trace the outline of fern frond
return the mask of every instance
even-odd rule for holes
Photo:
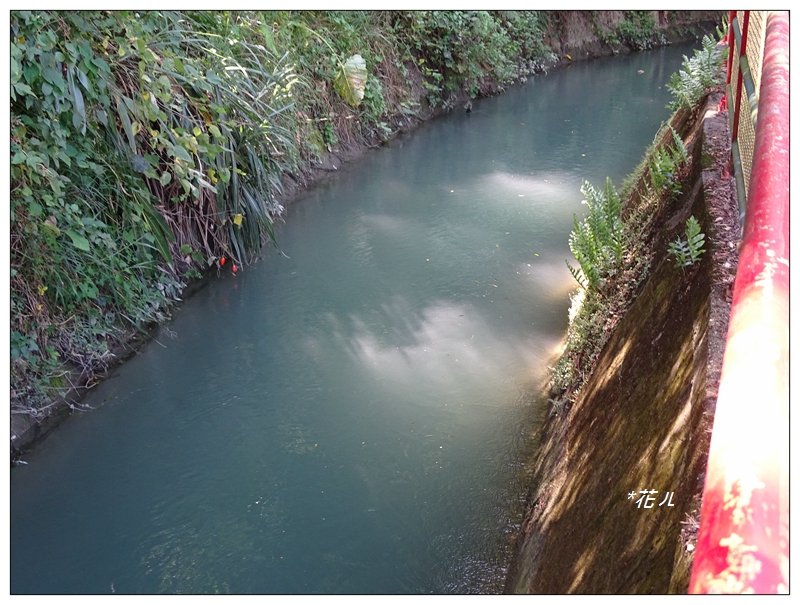
[[[611,179],[607,177],[605,186],[604,197],[605,204],[604,205],[606,218],[610,225],[621,216],[621,200]]]
[[[699,100],[708,88],[716,84],[721,77],[720,65],[724,56],[724,51],[716,45],[716,41],[710,36],[704,36],[702,43],[703,48],[696,50],[692,58],[684,57],[683,68],[671,76],[667,85],[668,89],[672,92],[674,99],[668,106],[673,109],[677,109],[681,107],[690,108]]]
[[[670,124],[670,129],[675,146],[677,157],[680,161],[680,163],[684,163],[688,161],[689,157],[688,155],[688,151],[683,141],[674,128]]]
[[[586,280],[582,273],[577,269],[570,264],[569,261],[565,261],[568,269],[576,281],[582,288],[586,289],[587,285]]]
[[[686,226],[686,233],[688,238],[692,238],[696,235],[701,234],[701,228],[698,220],[692,215],[687,219]]]
[[[580,189],[588,209],[586,217],[580,222],[573,216],[573,228],[569,237],[569,249],[578,262],[583,280],[577,278],[577,273],[573,273],[573,277],[585,287],[591,287],[597,284],[601,278],[614,272],[624,253],[625,243],[621,218],[621,200],[611,180],[607,179],[603,189],[598,189],[588,181],[584,181]],[[567,263],[572,273],[573,268]]]
[[[668,245],[668,251],[675,258],[676,264],[681,267],[688,267],[697,262],[705,251],[703,247],[706,236],[702,233],[700,224],[694,216],[690,216],[686,223],[686,241],[679,237]]]

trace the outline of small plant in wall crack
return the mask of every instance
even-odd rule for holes
[[[701,230],[700,224],[694,216],[690,216],[686,223],[686,239],[678,238],[670,243],[668,248],[669,252],[673,257],[677,265],[682,268],[690,267],[699,261],[704,251],[705,236]]]

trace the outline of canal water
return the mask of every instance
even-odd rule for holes
[[[690,48],[685,45],[627,56],[582,62],[514,88],[501,97],[477,101],[470,115],[458,110],[367,156],[292,204],[278,235],[282,253],[267,251],[264,259],[236,276],[227,273],[184,303],[151,343],[85,398],[94,411],[70,418],[11,471],[10,522],[11,591],[15,593],[467,593],[501,591],[526,490],[519,478],[530,432],[546,413],[535,394],[566,326],[571,280],[564,263],[573,213],[581,213],[581,180],[620,179],[634,168],[668,111],[665,83]]]

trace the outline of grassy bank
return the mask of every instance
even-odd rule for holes
[[[238,271],[256,257],[284,211],[281,201],[286,186],[302,186],[331,153],[379,145],[410,124],[476,96],[496,93],[509,84],[558,61],[550,46],[569,37],[570,16],[567,12],[507,11],[244,12],[17,11],[11,13],[11,169],[11,415],[39,420],[50,413],[59,394],[89,384],[113,362],[115,347],[164,318],[187,284],[212,271]],[[598,32],[611,32],[609,43],[645,47],[661,35],[651,14],[627,11],[612,24],[598,25]]]

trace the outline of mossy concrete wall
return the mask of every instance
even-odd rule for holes
[[[572,406],[545,422],[534,481],[517,554],[507,585],[508,593],[684,593],[688,585],[691,553],[719,377],[736,256],[737,214],[733,185],[728,168],[727,115],[717,112],[720,95],[714,95],[690,119],[689,134],[693,171],[682,197],[664,204],[656,220],[651,242],[657,258],[647,280],[603,349],[597,365]],[[666,251],[668,241],[683,233],[685,221],[692,214],[700,220],[707,238],[706,251],[700,263],[686,270],[678,269]],[[650,508],[636,507],[641,490],[657,490]],[[659,505],[670,492],[671,501]]]

